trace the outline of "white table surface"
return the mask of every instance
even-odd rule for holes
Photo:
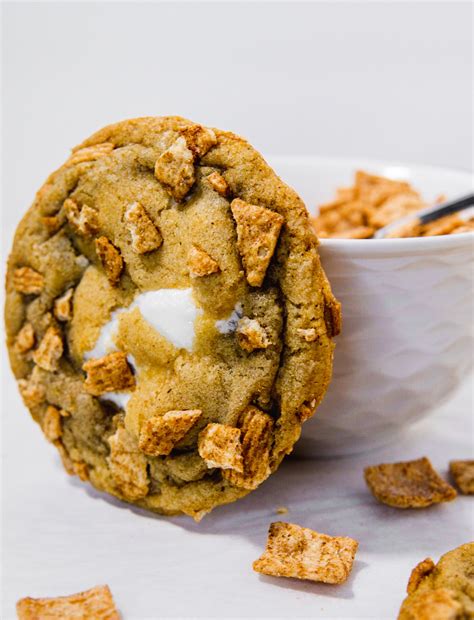
[[[162,518],[131,507],[95,491],[86,484],[65,474],[53,447],[46,443],[39,428],[31,421],[18,396],[12,379],[4,364],[3,390],[4,414],[3,550],[4,590],[2,619],[15,618],[15,603],[21,596],[51,596],[76,592],[101,583],[109,584],[125,620],[174,617],[255,618],[284,617],[395,619],[412,566],[429,555],[434,558],[474,537],[472,497],[459,496],[454,502],[416,511],[403,511],[377,504],[366,488],[362,475],[364,465],[428,455],[442,475],[447,475],[448,460],[472,456],[472,381],[467,380],[451,402],[409,431],[402,442],[358,456],[338,459],[297,461],[290,459],[257,491],[235,504],[218,509],[198,524],[186,517]],[[352,574],[344,586],[334,586],[258,576],[250,566],[264,547],[268,525],[273,520],[288,520],[331,535],[348,535],[361,542]],[[275,509],[281,505],[289,507],[288,515],[275,515]]]

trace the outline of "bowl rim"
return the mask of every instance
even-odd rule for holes
[[[371,254],[383,255],[392,254],[396,255],[410,253],[414,254],[435,252],[460,248],[469,248],[474,249],[474,231],[452,235],[444,235],[428,237],[395,238],[385,239],[335,239],[319,238],[320,249],[324,254],[326,250],[331,253],[364,256]],[[416,170],[421,173],[433,174],[440,173],[454,175],[462,178],[474,188],[473,174],[470,170],[389,160],[381,160],[362,157],[344,157],[309,155],[282,155],[276,154],[268,157],[271,164],[308,165],[326,164],[351,166],[355,169],[367,167],[390,167],[409,170]]]

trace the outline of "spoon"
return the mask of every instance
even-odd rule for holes
[[[386,237],[389,233],[408,224],[413,223],[422,225],[439,219],[445,216],[463,211],[465,213],[460,213],[460,217],[466,221],[474,216],[474,194],[472,193],[464,197],[453,201],[448,201],[436,206],[427,208],[417,212],[408,215],[395,221],[380,229],[375,233],[373,238],[381,239]]]

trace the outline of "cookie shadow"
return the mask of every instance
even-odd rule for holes
[[[98,490],[76,478],[70,478],[68,483],[97,501],[103,501],[117,509],[127,511],[141,518],[164,522],[197,535],[242,537],[255,547],[257,554],[264,548],[270,523],[276,521],[291,522],[333,536],[348,536],[360,541],[359,553],[384,554],[388,548],[396,548],[399,553],[410,552],[414,546],[420,548],[419,532],[427,530],[427,523],[433,519],[445,524],[448,529],[466,533],[467,540],[469,527],[461,511],[454,511],[451,503],[439,504],[427,508],[403,510],[386,506],[377,502],[366,487],[362,474],[363,464],[360,460],[338,459],[315,461],[289,459],[258,489],[236,502],[218,507],[198,523],[187,516],[164,516],[125,502]],[[429,554],[434,542],[427,536],[426,543],[420,546]],[[285,507],[288,511],[279,515],[278,507]]]

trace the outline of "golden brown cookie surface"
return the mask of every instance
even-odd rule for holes
[[[403,601],[397,620],[462,620],[474,617],[474,543],[467,543],[447,553],[441,557],[437,565],[429,558],[422,561],[412,571],[407,588],[408,597]]]
[[[238,499],[262,482],[276,468],[298,438],[302,421],[311,416],[324,394],[331,376],[334,326],[339,310],[320,265],[316,240],[301,199],[278,178],[249,143],[232,134],[173,117],[133,119],[105,128],[78,146],[64,166],[50,176],[17,229],[7,277],[6,322],[11,363],[25,401],[35,419],[52,435],[68,470],[89,478],[93,486],[166,515],[182,512],[199,517],[217,505]],[[239,429],[218,435],[222,467],[209,467],[198,451],[199,434],[212,423]],[[159,322],[173,318],[175,300],[186,322],[176,332]],[[50,406],[68,415],[46,416]],[[225,439],[237,454],[226,454]]]

